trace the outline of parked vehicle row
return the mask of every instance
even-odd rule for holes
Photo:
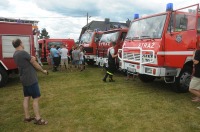
[[[107,31],[103,31],[101,37],[98,42],[89,41],[82,43],[87,49],[90,45],[91,48],[96,49],[93,55],[93,63],[102,66],[107,66],[107,51],[110,46],[111,48],[111,42],[116,42],[116,53],[119,52],[118,60],[120,60],[117,64],[121,70],[134,74],[137,73],[141,81],[146,82],[151,82],[157,78],[164,78],[165,83],[170,83],[174,84],[174,89],[178,92],[187,92],[188,90],[191,77],[193,63],[192,59],[193,53],[195,50],[200,48],[200,15],[199,4],[192,5],[190,6],[175,10],[173,10],[173,3],[167,4],[166,12],[161,13],[140,18],[138,14],[135,14],[135,17],[128,29],[115,29]],[[95,36],[90,35],[90,38],[94,40]],[[86,52],[86,56],[89,54]]]
[[[199,4],[196,4],[175,10],[173,10],[173,3],[168,3],[165,12],[147,16],[139,18],[139,14],[135,14],[135,17],[129,28],[117,28],[106,31],[87,31],[81,36],[80,43],[84,46],[86,53],[85,55],[86,61],[89,65],[95,64],[104,67],[108,65],[107,52],[108,48],[110,48],[112,42],[116,42],[116,47],[115,51],[118,55],[117,66],[122,70],[133,74],[137,73],[141,81],[146,82],[151,82],[158,78],[163,78],[165,82],[174,84],[174,89],[178,92],[187,92],[188,90],[192,72],[193,62],[193,53],[195,50],[200,48],[200,13]],[[0,48],[1,52],[0,57],[0,87],[4,86],[8,79],[9,74],[14,72],[17,73],[17,68],[12,57],[14,50],[11,44],[12,39],[19,38],[24,42],[26,51],[35,56],[35,48],[41,49],[41,57],[43,61],[46,61],[49,50],[52,44],[59,46],[62,44],[68,44],[69,50],[75,44],[73,39],[44,39],[37,41],[36,36],[32,32],[33,24],[0,22]]]

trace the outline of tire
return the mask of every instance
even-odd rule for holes
[[[189,84],[191,80],[192,68],[188,67],[184,67],[181,71],[179,75],[175,80],[175,83],[174,90],[179,93],[183,93],[188,92],[189,88]]]
[[[144,74],[138,74],[138,78],[143,82],[148,83],[149,82],[153,82],[154,81],[156,77]]]
[[[1,67],[0,68],[0,87],[6,86],[4,85],[7,83],[8,79],[8,75],[6,71],[6,70]]]

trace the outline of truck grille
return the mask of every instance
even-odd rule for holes
[[[142,60],[140,60],[140,54],[128,53],[124,53],[123,59],[126,60],[136,62],[141,62],[139,63],[143,62],[142,63],[152,62],[154,59],[152,54],[143,54],[142,56]]]

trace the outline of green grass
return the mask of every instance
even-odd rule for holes
[[[104,73],[100,68],[94,67],[88,67],[84,72],[55,72],[57,73],[50,72],[49,76],[38,73],[41,91],[40,112],[43,118],[48,120],[49,124],[46,126],[38,126],[31,123],[24,123],[23,120],[24,116],[23,115],[22,100],[23,102],[22,88],[18,78],[12,78],[6,87],[0,89],[0,132],[17,131],[44,131],[42,132],[50,131],[54,132],[56,131],[79,132],[113,132],[160,132],[191,132],[200,130],[200,111],[196,107],[200,105],[200,104],[191,102],[191,93],[179,94],[174,92],[170,89],[171,85],[165,84],[163,80],[156,80],[152,83],[143,83],[138,79],[135,81],[125,81],[123,75],[117,73],[113,78],[117,81],[114,83],[103,83],[102,80]],[[31,106],[30,111],[33,116],[33,111]]]

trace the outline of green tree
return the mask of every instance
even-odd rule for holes
[[[40,33],[39,39],[48,38],[50,38],[50,36],[49,36],[47,31],[46,28],[43,28]]]

